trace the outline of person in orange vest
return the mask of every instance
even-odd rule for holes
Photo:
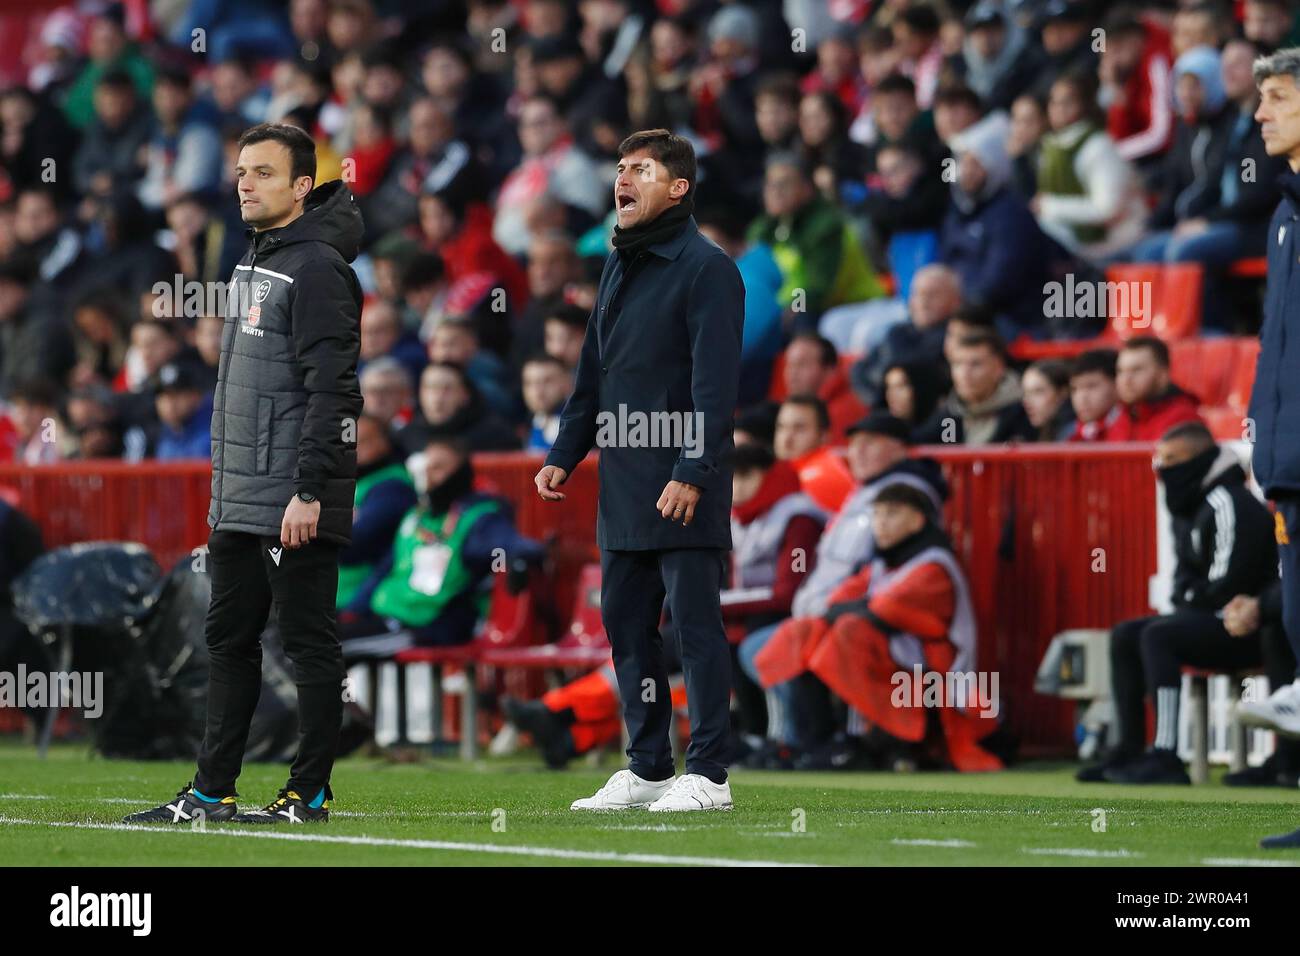
[[[855,482],[843,457],[828,445],[830,421],[826,406],[819,398],[809,395],[794,395],[785,400],[778,411],[774,439],[775,458],[791,463],[798,475],[803,490],[826,512],[836,512],[855,488]]]
[[[877,551],[872,561],[833,592],[825,615],[787,620],[753,659],[761,683],[766,689],[793,680],[795,693],[794,717],[803,747],[815,751],[836,746],[833,694],[872,724],[876,754],[887,766],[924,759],[927,748],[942,762],[964,771],[1001,770],[1003,761],[980,743],[996,731],[999,708],[997,686],[976,671],[976,624],[968,584],[926,495],[911,485],[896,483],[882,488],[873,503],[871,521]],[[937,710],[937,720],[928,719],[927,709]]]

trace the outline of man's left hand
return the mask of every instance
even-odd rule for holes
[[[304,502],[294,494],[285,510],[281,528],[281,544],[291,549],[299,548],[317,537],[317,529],[321,508],[320,500],[309,503]]]
[[[681,520],[683,527],[690,525],[694,515],[695,507],[701,497],[701,488],[690,484],[674,480],[666,485],[656,505],[662,516],[673,521]]]

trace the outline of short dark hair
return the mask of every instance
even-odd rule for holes
[[[420,288],[441,281],[446,273],[445,265],[441,257],[435,253],[420,253],[413,256],[402,271],[401,280],[403,289]]]
[[[877,84],[874,95],[879,96],[893,94],[903,94],[914,100],[916,96],[915,84],[911,79],[898,73],[891,73],[885,77]]]
[[[521,369],[532,364],[546,364],[553,365],[567,372],[568,368],[562,360],[556,356],[543,351],[535,351],[527,356],[521,365]]]
[[[733,449],[731,456],[731,465],[734,473],[741,474],[760,470],[765,471],[771,468],[775,462],[774,452],[765,444],[755,442],[741,445]]]
[[[1126,341],[1122,347],[1122,351],[1134,351],[1144,349],[1149,351],[1162,368],[1170,368],[1170,354],[1167,344],[1155,336],[1136,336]]]
[[[991,329],[981,329],[964,335],[958,340],[957,346],[968,348],[987,348],[995,354],[1005,363],[1009,362],[1009,354],[1006,343],[999,334]]]
[[[1071,378],[1094,372],[1099,372],[1113,381],[1116,377],[1116,371],[1117,353],[1112,349],[1101,348],[1088,350],[1077,356],[1071,364],[1070,373]]]
[[[966,304],[958,307],[950,317],[950,321],[957,321],[981,329],[993,329],[995,325],[995,314],[987,307],[971,304]]]
[[[238,141],[238,149],[241,151],[247,146],[266,141],[273,141],[285,147],[290,155],[290,178],[292,182],[304,176],[312,178],[314,187],[316,175],[316,145],[310,136],[301,128],[283,123],[262,123],[249,128],[243,132]]]
[[[576,305],[564,303],[544,313],[543,323],[553,320],[558,321],[567,326],[585,331],[589,317],[585,311]]]
[[[824,368],[838,365],[839,356],[835,346],[831,341],[818,333],[813,331],[804,331],[794,335],[790,341],[791,346],[796,342],[809,342],[817,346],[820,351],[821,364]]]
[[[900,482],[885,485],[873,498],[873,504],[896,504],[910,507],[929,518],[934,514],[933,504],[925,494],[914,486]]]
[[[688,181],[688,190],[683,199],[693,197],[697,175],[697,163],[694,148],[688,140],[665,129],[659,128],[634,132],[622,141],[618,148],[619,158],[644,149],[659,163],[663,165],[674,179],[683,178]]]
[[[790,395],[783,401],[782,405],[791,405],[807,407],[813,409],[819,428],[823,431],[829,430],[831,423],[827,406],[821,399],[814,395],[808,394]]]
[[[1171,427],[1162,434],[1158,441],[1165,442],[1178,440],[1188,443],[1195,452],[1199,453],[1218,444],[1209,429],[1202,421],[1194,420],[1180,423]]]
[[[106,87],[135,92],[134,82],[130,74],[124,69],[120,67],[115,67],[107,70],[100,76],[96,84],[97,87]]]
[[[758,84],[754,95],[756,101],[758,97],[769,96],[783,100],[793,107],[797,107],[802,97],[798,79],[794,74],[786,72],[779,72],[767,75]]]
[[[1068,387],[1070,375],[1070,366],[1065,360],[1053,358],[1046,358],[1033,362],[1025,371],[1035,371],[1044,376],[1055,389],[1063,389]]]
[[[967,105],[977,113],[983,113],[983,105],[977,93],[970,87],[962,83],[950,83],[940,88],[934,96],[933,107]]]
[[[910,6],[901,13],[897,22],[901,22],[914,32],[927,36],[936,36],[941,30],[941,19],[934,7],[923,4],[914,6]]]

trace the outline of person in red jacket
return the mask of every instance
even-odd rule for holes
[[[1184,422],[1200,421],[1197,398],[1171,382],[1169,350],[1165,343],[1155,337],[1143,336],[1130,339],[1124,344],[1117,359],[1116,392],[1124,410],[1105,431],[1104,441],[1156,441],[1173,426]]]
[[[1100,61],[1101,97],[1107,109],[1107,129],[1121,157],[1140,165],[1163,154],[1170,144],[1174,123],[1171,72],[1170,38],[1168,32],[1154,21],[1131,12],[1118,11],[1106,27],[1107,44]]]
[[[840,366],[839,355],[833,343],[819,334],[810,331],[796,334],[785,349],[783,373],[785,395],[815,395],[825,404],[830,418],[830,444],[843,444],[847,429],[865,415],[867,410],[852,390],[848,377]]]

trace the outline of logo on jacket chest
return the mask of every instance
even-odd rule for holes
[[[257,327],[261,317],[261,303],[266,299],[271,290],[271,283],[267,280],[263,280],[253,287],[253,303],[249,306],[245,320],[241,325],[241,332],[258,337],[264,337],[264,331]]]

